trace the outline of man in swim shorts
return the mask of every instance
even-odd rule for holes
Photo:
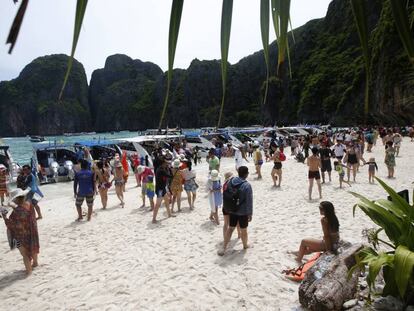
[[[94,200],[94,196],[97,192],[94,173],[88,169],[89,163],[85,160],[81,160],[81,170],[75,174],[74,183],[74,193],[76,200],[76,206],[78,214],[78,221],[83,220],[82,209],[82,205],[85,199],[88,207],[88,211],[87,220],[90,221],[92,214]]]
[[[321,189],[320,174],[319,170],[321,167],[321,161],[318,155],[318,148],[314,147],[310,150],[312,151],[312,155],[311,156],[307,158],[307,164],[309,168],[308,176],[309,182],[309,200],[311,200],[311,196],[312,192],[314,179],[316,180],[318,187],[319,194],[320,200],[322,197]]]

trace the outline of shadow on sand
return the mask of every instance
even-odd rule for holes
[[[25,271],[21,270],[16,270],[10,274],[2,277],[0,279],[0,291],[1,291],[14,283],[20,280],[23,280],[27,278]]]

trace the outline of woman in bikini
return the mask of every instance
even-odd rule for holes
[[[280,157],[280,153],[281,153],[277,148],[276,146],[272,146],[272,151],[273,149],[274,153],[271,159],[273,160],[274,164],[274,166],[271,172],[271,176],[273,180],[274,186],[275,187],[280,187],[281,182],[282,178],[282,163]],[[277,182],[278,180],[278,184]]]
[[[115,162],[115,169],[114,176],[111,182],[111,183],[115,183],[115,190],[118,198],[121,202],[121,207],[124,207],[125,203],[124,202],[123,189],[124,191],[124,176],[125,176],[123,167],[122,162],[119,161]]]
[[[323,240],[314,239],[310,238],[302,240],[298,252],[291,252],[296,255],[296,260],[300,262],[302,261],[304,255],[310,254],[314,252],[327,251],[336,251],[338,247],[339,239],[339,222],[335,214],[335,210],[333,204],[328,201],[322,201],[319,206],[320,213],[323,217],[321,218],[321,222],[323,234]]]
[[[111,184],[109,181],[110,177],[110,173],[109,172],[102,161],[98,161],[100,162],[97,162],[97,168],[95,171],[96,180],[98,187],[97,187],[101,198],[102,206],[103,209],[106,209],[107,205],[108,197],[108,191],[111,186]]]
[[[347,181],[349,182],[350,178],[350,174],[351,168],[353,171],[353,180],[355,183],[356,179],[356,175],[361,158],[360,150],[358,146],[353,142],[351,142],[347,149],[347,151],[346,155],[344,159],[344,163],[346,163],[347,167]]]

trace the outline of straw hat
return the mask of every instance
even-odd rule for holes
[[[143,165],[139,165],[137,169],[138,173],[138,174],[142,174],[144,172],[145,168]]]
[[[218,181],[220,180],[220,176],[218,171],[216,170],[212,170],[210,174],[212,182],[213,181]]]
[[[30,189],[23,190],[19,188],[16,189],[10,192],[10,200],[13,201],[17,198],[19,197],[23,197],[27,195],[30,191]]]
[[[226,172],[224,175],[225,180],[226,180],[230,179],[233,175],[233,173],[231,172]]]
[[[181,163],[182,162],[178,159],[175,159],[173,162],[173,167],[175,168],[179,168],[179,167]]]

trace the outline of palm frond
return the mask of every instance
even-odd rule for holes
[[[410,23],[407,11],[406,6],[403,1],[399,0],[390,0],[392,10],[394,17],[395,24],[401,40],[411,63],[414,64],[414,41],[413,34],[410,27]]]
[[[350,0],[355,22],[360,40],[365,64],[365,71],[366,81],[365,88],[364,111],[365,117],[368,113],[369,109],[369,94],[370,72],[370,64],[371,58],[369,46],[369,37],[368,24],[367,20],[368,16],[366,8],[365,1],[357,0]]]
[[[223,0],[222,10],[221,25],[221,64],[222,86],[222,97],[220,110],[219,117],[217,125],[217,128],[219,128],[221,124],[226,92],[227,74],[228,56],[230,39],[232,19],[233,4],[233,0]]]
[[[73,63],[74,56],[79,37],[83,20],[88,2],[88,0],[77,0],[76,15],[75,17],[74,32],[72,44],[71,54],[68,63],[67,70],[65,75],[64,80],[59,96],[58,101],[62,100],[63,93],[67,83],[71,70]]]
[[[9,33],[6,42],[6,44],[11,44],[8,53],[11,54],[16,42],[23,20],[28,4],[29,0],[23,0],[14,19]],[[17,0],[14,0],[14,3],[17,3]]]
[[[262,41],[265,61],[266,67],[266,82],[265,91],[263,99],[263,105],[267,104],[266,103],[268,91],[269,73],[270,69],[269,60],[269,30],[270,14],[269,9],[270,11],[270,5],[269,0],[261,0],[260,9],[261,34]]]

